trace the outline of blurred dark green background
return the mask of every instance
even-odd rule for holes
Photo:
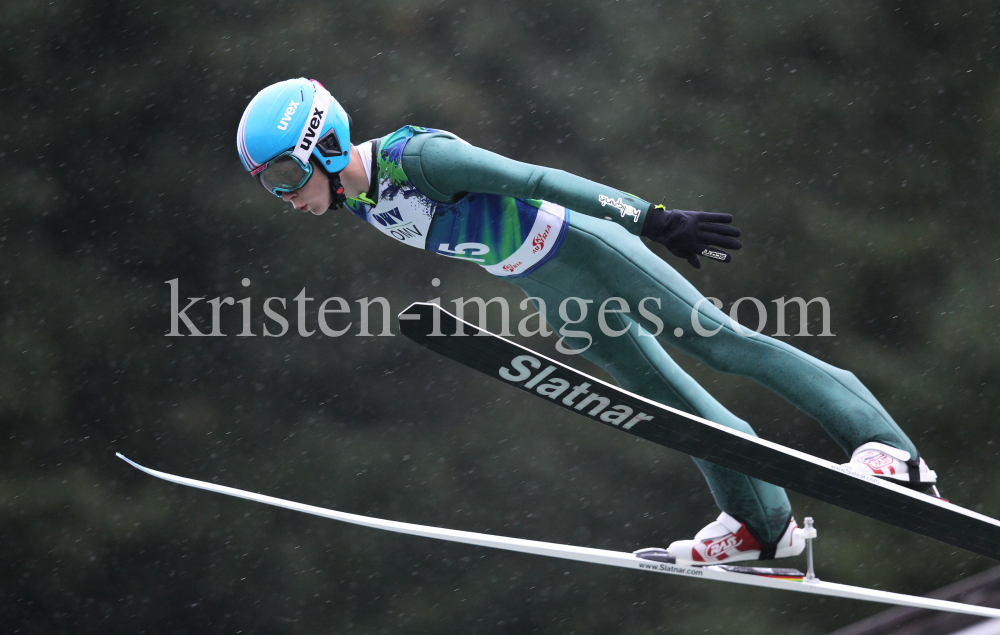
[[[690,459],[578,418],[394,337],[309,337],[237,338],[239,314],[224,306],[225,338],[169,338],[169,280],[178,279],[182,296],[252,298],[256,333],[264,297],[386,297],[396,312],[417,299],[502,295],[519,302],[519,291],[470,265],[394,244],[347,213],[301,214],[264,193],[242,169],[233,143],[240,114],[252,95],[269,83],[297,75],[320,79],[353,115],[356,141],[380,136],[408,123],[447,129],[478,145],[518,159],[562,168],[674,207],[734,213],[747,245],[729,267],[710,263],[698,272],[654,246],[704,292],[730,303],[746,295],[768,301],[784,296],[827,297],[836,338],[788,338],[794,344],[858,374],[920,446],[951,501],[1000,516],[996,435],[999,398],[997,169],[1000,162],[1000,19],[996,2],[679,2],[229,2],[9,1],[0,10],[0,188],[0,449],[0,631],[7,633],[774,633],[822,633],[883,609],[876,605],[661,577],[386,534],[175,487],[142,475],[114,457],[115,450],[158,469],[357,513],[440,526],[621,550],[662,545],[691,535],[718,513]],[[816,517],[819,574],[827,580],[921,594],[996,563],[793,494],[797,517]],[[748,380],[720,375],[682,358],[680,362],[764,437],[838,461],[843,455],[814,423]],[[191,310],[203,327],[211,313]],[[531,342],[548,353],[553,339]]]

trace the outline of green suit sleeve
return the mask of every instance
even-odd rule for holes
[[[639,236],[650,204],[632,195],[560,170],[519,162],[471,145],[453,137],[440,134],[426,134],[413,137],[407,142],[401,161],[403,169],[411,183],[431,199],[443,203],[452,203],[468,192],[501,195],[527,199],[545,200],[584,214],[618,223],[635,235]]]

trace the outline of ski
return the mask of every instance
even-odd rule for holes
[[[656,555],[664,550],[654,549],[631,553],[506,537],[381,519],[327,509],[170,474],[145,467],[116,452],[118,457],[145,473],[175,484],[196,488],[352,524],[410,535],[575,561],[692,578],[813,594],[994,618],[1000,618],[1000,609],[984,607],[833,583],[817,580],[807,581],[802,573],[793,569],[772,569],[730,566],[689,567],[676,565]],[[642,552],[654,552],[648,559],[641,556]]]
[[[847,469],[838,464],[743,433],[663,405],[611,385],[462,320],[433,303],[413,303],[398,316],[401,333],[424,347],[519,389],[608,426],[811,497],[1000,561],[1000,521],[896,484]]]

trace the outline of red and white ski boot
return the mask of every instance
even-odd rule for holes
[[[715,522],[711,523],[697,533],[693,540],[674,541],[667,550],[678,565],[701,566],[761,559],[763,549],[761,544],[749,531],[746,526],[723,511]],[[790,557],[800,555],[806,545],[793,517],[777,545],[772,559]]]
[[[930,490],[936,498],[941,498],[936,487],[936,472],[929,469],[923,458],[919,458],[916,474],[910,471],[914,466],[909,452],[878,442],[868,442],[855,449],[850,462],[841,466],[863,474],[889,480],[905,486],[920,490]]]

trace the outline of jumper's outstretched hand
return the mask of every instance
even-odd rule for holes
[[[648,213],[642,229],[642,235],[666,246],[671,253],[686,260],[697,269],[701,267],[699,255],[722,262],[730,262],[732,258],[730,254],[717,248],[737,250],[743,246],[737,238],[742,234],[739,229],[729,225],[733,219],[732,215],[723,213],[712,213],[675,210],[667,210],[661,205],[655,205]]]

